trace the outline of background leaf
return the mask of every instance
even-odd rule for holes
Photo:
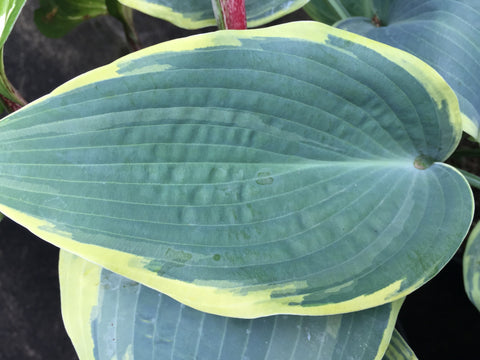
[[[478,223],[469,236],[464,255],[463,262],[463,274],[465,289],[468,296],[471,301],[480,312],[480,226]]]
[[[62,37],[74,28],[84,21],[100,15],[108,14],[105,0],[40,0],[40,7],[35,11],[34,18],[36,24],[39,30],[46,36],[54,38]]]
[[[387,350],[382,360],[418,360],[418,359],[412,350],[397,330],[394,330]]]
[[[358,16],[369,17],[373,16],[372,1],[370,0],[310,0],[304,7],[304,9],[312,19],[323,22],[330,25],[345,18]]]
[[[479,136],[480,112],[480,93],[478,85],[480,81],[480,64],[477,60],[480,56],[480,2],[476,1],[436,0],[425,1],[409,0],[373,0],[372,11],[376,13],[383,26],[377,27],[372,24],[371,18],[350,18],[335,25],[340,28],[354,32],[370,38],[393,46],[413,54],[429,64],[439,72],[456,92],[464,118],[463,130],[478,140]],[[312,1],[309,7],[320,6],[324,6],[318,1]]]
[[[118,273],[156,289],[202,311],[229,316],[255,317],[277,313],[320,314],[342,313],[376,306],[403,297],[435,275],[457,250],[470,225],[473,209],[472,192],[463,176],[442,162],[457,146],[461,133],[460,114],[454,93],[432,69],[413,56],[358,36],[314,22],[298,22],[260,30],[217,32],[170,42],[138,52],[72,81],[49,95],[0,122],[0,210],[44,239]]]
[[[361,312],[323,317],[307,317],[282,315],[251,320],[229,318],[206,314],[185,306],[162,294],[84,260],[62,250],[59,268],[62,299],[62,312],[67,330],[81,359],[162,359],[166,358],[178,360],[183,359],[207,360],[214,359],[261,359],[268,360],[307,359],[337,360],[348,359],[365,360],[380,359],[390,339],[402,300]]]
[[[180,27],[188,29],[196,29],[209,26],[215,26],[216,22],[212,7],[211,0],[179,0],[175,1],[167,0],[118,0],[123,4],[142,12],[168,21]],[[287,14],[299,9],[309,1],[307,0],[293,0],[289,1],[283,0],[245,0],[245,4],[247,17],[247,27],[256,27],[266,24]]]

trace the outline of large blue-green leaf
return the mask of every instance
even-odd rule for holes
[[[3,47],[26,1],[27,0],[2,0],[0,3],[0,95],[6,98],[2,101],[8,100],[19,104],[23,103],[23,99],[19,98],[6,76],[4,68],[3,55]],[[0,109],[1,111],[2,100],[0,98]]]
[[[480,2],[476,0],[431,0],[427,1],[409,0],[372,0],[372,7],[381,23],[386,26],[376,27],[369,18],[358,17],[347,19],[335,25],[339,27],[391,45],[409,52],[422,59],[438,71],[455,91],[460,103],[460,107],[464,118],[463,125],[464,131],[480,141],[479,127],[480,120],[480,65]],[[315,1],[309,6],[315,6]]]
[[[469,298],[480,312],[480,224],[477,224],[469,236],[463,259],[463,274],[465,290]]]
[[[215,26],[216,22],[212,6],[212,0],[118,0],[123,4],[150,15],[156,17],[166,20],[180,27],[188,29],[196,29],[209,26]],[[287,14],[299,9],[310,0],[245,0],[245,3],[248,27],[255,27],[266,24]]]
[[[278,360],[299,359],[345,360],[349,359],[364,360],[381,359],[389,343],[402,300],[360,312],[320,317],[279,315],[251,320],[222,317],[201,312],[185,306],[158,292],[102,268],[62,250],[59,267],[63,319],[67,330],[81,360],[140,359],[210,360],[215,359],[233,360],[238,359]]]
[[[387,350],[382,360],[418,360],[412,349],[409,346],[397,330],[394,330]]]
[[[457,250],[469,227],[473,210],[472,194],[464,176],[443,162],[456,147],[461,135],[461,119],[455,95],[439,75],[416,57],[365,38],[315,22],[298,22],[260,30],[217,32],[173,41],[138,52],[78,78],[0,122],[0,210],[41,237],[110,270],[147,285],[200,310],[227,316],[254,317],[276,313],[319,314],[341,313],[373,307],[405,296],[436,274]]]

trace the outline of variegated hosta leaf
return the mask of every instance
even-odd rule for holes
[[[251,317],[282,313],[320,315],[354,311],[380,305],[405,296],[436,274],[457,250],[469,227],[473,210],[472,194],[464,176],[443,162],[456,147],[461,135],[461,119],[455,95],[436,72],[415,57],[382,44],[319,23],[299,22],[258,30],[217,32],[168,42],[128,56],[78,78],[0,122],[0,211],[46,240],[117,273],[147,285],[197,309],[226,316]]]
[[[188,29],[196,29],[209,26],[215,26],[216,22],[212,6],[212,0],[118,0],[123,4],[150,15],[159,18],[166,20],[180,27]],[[248,27],[255,27],[263,25],[299,9],[310,0],[245,0],[245,3]]]
[[[469,298],[480,312],[480,225],[477,224],[469,236],[463,259],[463,274],[465,290]]]
[[[21,102],[16,95],[7,78],[4,70],[3,53],[3,47],[26,1],[27,0],[2,0],[0,3],[0,95],[1,95],[11,101],[19,103]],[[1,112],[1,101],[0,99],[0,114]]]
[[[310,0],[304,7],[304,9],[312,19],[323,22],[327,24],[332,24],[340,20],[351,17],[361,16],[368,17],[373,16],[372,0]]]
[[[463,130],[479,141],[480,111],[480,64],[478,60],[480,56],[480,2],[476,0],[432,0],[428,1],[408,0],[374,0],[372,5],[376,11],[380,22],[384,26],[376,27],[369,18],[354,18],[345,20],[337,24],[338,27],[354,32],[410,52],[426,62],[438,71],[455,91],[459,101],[464,120]]]
[[[397,330],[394,330],[387,350],[382,360],[418,360],[418,359],[412,350]]]
[[[270,360],[307,359],[338,360],[346,359],[366,360],[381,359],[388,345],[402,300],[360,312],[320,317],[281,315],[250,320],[223,317],[203,313],[183,305],[165,295],[102,268],[62,250],[59,268],[61,289],[62,313],[66,328],[81,360],[140,359],[184,359],[207,360],[216,359],[233,360],[255,359]]]
[[[35,22],[39,30],[46,36],[55,38],[63,36],[84,21],[97,16],[107,14],[106,0],[40,0],[40,6],[35,12]]]

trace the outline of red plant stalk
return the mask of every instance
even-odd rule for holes
[[[14,112],[18,110],[26,104],[26,102],[23,104],[19,104],[11,100],[0,94],[0,101],[2,101],[6,107],[7,108],[7,112],[10,113]],[[0,107],[0,111],[1,113],[1,109]]]
[[[223,22],[223,29],[235,29],[242,30],[247,28],[246,12],[245,7],[245,0],[214,0],[220,5],[221,9],[221,14]]]

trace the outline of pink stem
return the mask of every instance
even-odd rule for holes
[[[246,14],[245,5],[245,0],[220,0],[220,5],[221,3],[223,17],[226,29],[237,29],[242,30],[247,28]]]

